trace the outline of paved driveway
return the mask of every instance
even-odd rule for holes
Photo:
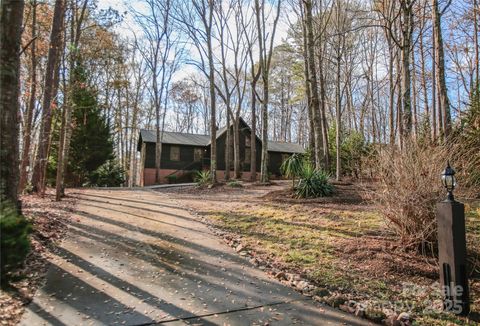
[[[27,326],[48,324],[57,325],[149,325],[163,323],[178,325],[190,324],[201,325],[289,325],[296,324],[319,325],[365,325],[369,323],[341,312],[318,304],[265,275],[211,233],[209,229],[172,198],[150,191],[88,190],[75,193],[79,200],[69,226],[69,233],[51,260],[52,265],[47,274],[46,284],[38,291],[33,301],[27,308],[21,323]]]

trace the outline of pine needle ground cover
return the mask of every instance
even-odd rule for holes
[[[189,201],[197,210],[229,239],[237,239],[257,259],[273,269],[272,276],[279,273],[293,273],[307,280],[316,287],[315,298],[328,304],[337,307],[351,300],[362,304],[376,321],[387,317],[384,311],[394,310],[398,313],[408,312],[416,325],[437,325],[468,324],[468,320],[441,313],[442,302],[438,282],[438,269],[436,259],[413,252],[405,252],[398,243],[398,239],[374,206],[363,202],[342,202],[342,193],[351,191],[350,186],[337,186],[338,193],[329,199],[309,200],[290,199],[283,196],[268,195],[257,201],[248,200],[248,195],[243,196],[240,192],[230,194],[229,202],[221,204],[220,192],[201,197],[202,204]],[[480,311],[480,257],[480,202],[466,204],[468,233],[467,239],[471,268],[470,283],[472,311]],[[215,206],[208,204],[209,199],[215,200]]]

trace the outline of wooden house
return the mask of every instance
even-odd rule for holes
[[[193,175],[196,171],[210,169],[210,135],[205,135],[163,131],[162,139],[160,170],[161,183],[184,182],[191,181]],[[155,185],[155,153],[156,131],[141,129],[137,149],[141,154],[141,186]],[[303,153],[304,150],[300,144],[269,141],[268,146],[269,159],[268,164],[269,173],[274,177],[281,177],[280,166],[287,157],[295,153]],[[240,164],[242,179],[250,180],[250,156],[251,152],[250,143],[251,130],[244,120],[240,119],[239,127],[240,155]],[[217,147],[217,180],[223,180],[226,166],[225,162],[227,128],[225,127],[217,131],[216,143]],[[257,136],[256,141],[256,156],[257,171],[260,172],[262,141]],[[233,126],[230,124],[231,136],[231,162],[230,167],[233,173]]]

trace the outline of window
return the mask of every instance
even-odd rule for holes
[[[194,148],[194,161],[197,162],[201,161],[203,156],[203,149],[201,148]]]
[[[177,146],[173,146],[171,147],[170,148],[170,160],[173,161],[180,161],[180,148]]]
[[[246,163],[250,163],[251,159],[251,149],[250,147],[246,147],[245,150],[245,161]]]
[[[245,145],[246,147],[250,147],[251,145],[251,140],[250,135],[246,135],[245,138]]]

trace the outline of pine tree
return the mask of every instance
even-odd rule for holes
[[[113,143],[109,126],[98,104],[96,91],[88,83],[87,72],[80,62],[74,72],[74,77],[76,86],[72,93],[73,111],[73,130],[66,179],[66,185],[79,186],[90,182],[95,170],[107,161],[114,158],[113,149]]]

